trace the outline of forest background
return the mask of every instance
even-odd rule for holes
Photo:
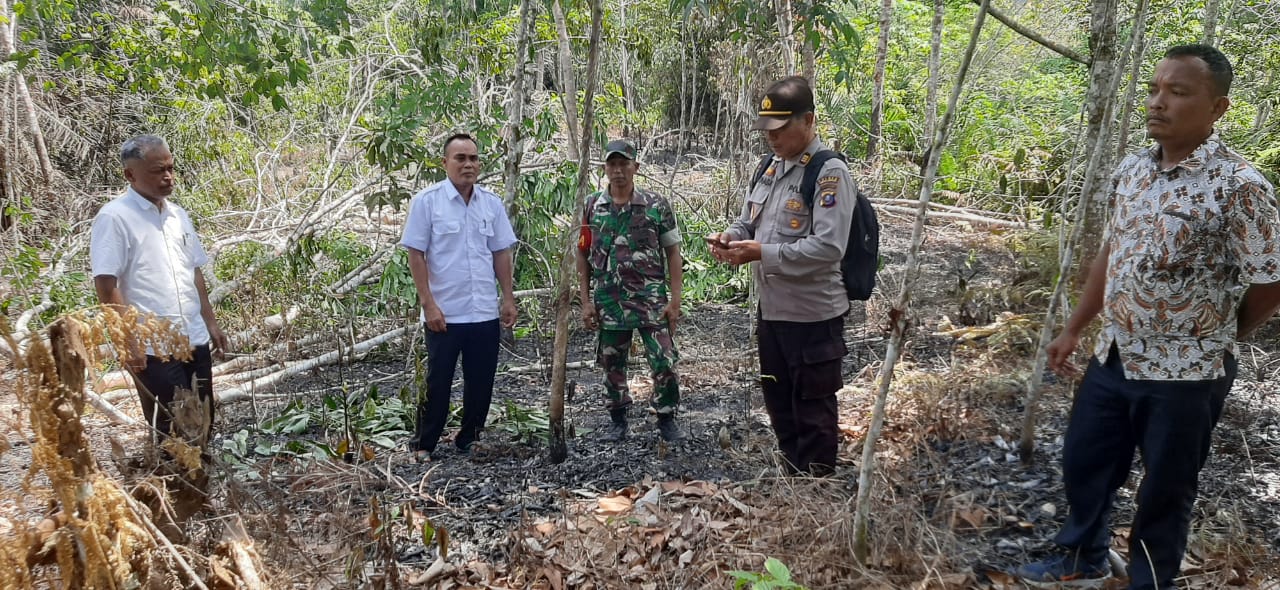
[[[0,1],[0,308],[19,342],[64,314],[95,304],[87,265],[88,227],[96,210],[122,188],[117,153],[122,140],[142,132],[169,140],[181,175],[175,199],[189,211],[213,260],[207,269],[219,318],[246,365],[283,354],[306,358],[338,348],[332,360],[406,338],[418,311],[399,235],[404,205],[414,192],[442,178],[440,142],[459,130],[476,135],[485,169],[481,182],[503,195],[518,236],[516,289],[532,293],[563,285],[559,270],[585,179],[599,187],[598,148],[606,138],[631,137],[641,149],[641,186],[672,195],[685,237],[685,306],[747,300],[750,280],[746,271],[712,263],[698,235],[722,229],[739,209],[749,174],[766,147],[749,127],[764,87],[789,72],[801,73],[815,83],[820,136],[851,156],[856,176],[882,208],[913,207],[946,104],[936,107],[958,75],[981,4],[954,0],[861,2],[700,0],[496,1],[198,0],[155,2]],[[1237,67],[1231,108],[1218,128],[1223,137],[1274,181],[1280,172],[1280,124],[1273,116],[1280,79],[1280,4],[1262,0],[1100,0],[1061,2],[1020,0],[988,4],[993,18],[982,28],[928,195],[941,211],[982,230],[1014,232],[1039,281],[1003,299],[1013,311],[1039,313],[1069,299],[1053,293],[1061,254],[1071,244],[1077,261],[1096,249],[1100,180],[1123,154],[1144,143],[1141,102],[1145,83],[1165,46],[1202,41],[1219,46]],[[554,317],[537,297],[528,297],[516,338],[550,332]],[[285,324],[299,338],[283,351],[262,338]],[[264,385],[279,372],[260,367],[251,382]],[[994,319],[989,315],[956,320],[970,325]],[[249,395],[249,385],[236,385],[228,396]]]

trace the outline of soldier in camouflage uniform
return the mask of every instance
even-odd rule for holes
[[[639,331],[652,373],[654,388],[652,404],[657,414],[659,434],[669,442],[684,438],[675,420],[679,399],[678,379],[674,369],[678,356],[673,337],[679,315],[682,280],[680,245],[681,238],[670,203],[665,198],[634,186],[634,175],[638,169],[635,146],[624,140],[614,140],[605,145],[605,171],[610,183],[607,189],[593,194],[586,200],[577,257],[584,326],[598,330],[598,362],[605,372],[605,386],[612,423],[603,438],[613,441],[624,440],[628,432],[627,411],[632,401],[628,393],[626,366],[633,333]]]

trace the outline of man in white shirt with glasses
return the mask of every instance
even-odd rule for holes
[[[127,351],[126,368],[133,375],[146,421],[160,440],[171,434],[172,415],[171,408],[177,388],[193,390],[207,409],[208,419],[196,442],[207,444],[213,418],[212,359],[228,350],[228,341],[216,321],[201,267],[210,261],[185,210],[168,199],[175,189],[174,160],[166,141],[156,135],[140,135],[123,143],[120,156],[124,176],[130,184],[126,191],[102,207],[92,223],[90,254],[96,294],[101,304],[135,308],[142,314],[166,321],[190,343],[189,354],[177,353],[172,358],[155,356],[151,351]]]

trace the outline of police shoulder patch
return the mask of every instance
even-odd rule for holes
[[[833,192],[838,188],[840,181],[840,177],[835,175],[830,175],[819,178],[818,183],[818,187],[821,192],[831,191]]]
[[[833,207],[836,203],[836,195],[834,190],[826,191],[825,190],[821,193],[820,206],[824,208],[828,208]]]

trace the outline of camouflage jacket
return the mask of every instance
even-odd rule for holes
[[[661,321],[662,310],[669,300],[665,249],[682,241],[673,211],[667,199],[636,187],[628,205],[615,206],[606,190],[589,196],[584,207],[585,223],[590,229],[590,243],[587,254],[592,282],[593,300],[601,317],[601,327],[605,329],[624,329],[658,325]]]

